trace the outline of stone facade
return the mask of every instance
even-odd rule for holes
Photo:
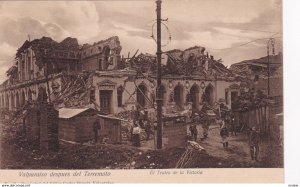
[[[50,95],[49,99],[54,99],[55,95],[53,92],[59,91],[60,87],[56,87],[62,85],[61,78],[64,75],[75,75],[84,71],[94,71],[101,70],[116,69],[119,64],[121,47],[118,37],[112,37],[106,40],[97,42],[93,45],[86,44],[82,46],[78,44],[77,39],[71,38],[67,38],[59,43],[47,37],[43,37],[32,41],[25,41],[23,45],[17,50],[15,64],[7,71],[8,79],[0,85],[0,106],[2,109],[15,110],[22,108],[27,101],[37,100],[38,91],[40,87],[47,89],[47,94]],[[101,66],[99,66],[99,61],[103,62]]]
[[[48,100],[53,102],[56,107],[65,106],[67,101],[68,107],[72,106],[87,105],[103,112],[110,114],[115,114],[127,111],[137,107],[148,109],[155,107],[156,85],[156,60],[154,55],[142,54],[129,58],[120,58],[121,46],[118,37],[112,37],[106,40],[97,42],[92,45],[86,44],[80,46],[75,38],[67,38],[59,43],[54,41],[50,38],[44,37],[31,42],[27,41],[18,50],[16,56],[16,64],[7,72],[9,79],[0,86],[0,105],[2,109],[15,110],[22,108],[26,102],[37,100],[37,98],[40,88],[47,90]],[[204,101],[214,107],[216,101],[222,98],[225,99],[227,104],[231,107],[231,91],[239,95],[239,89],[233,87],[233,85],[239,85],[239,81],[235,77],[225,66],[206,53],[203,47],[196,46],[182,51],[177,49],[163,53],[166,57],[166,64],[162,66],[163,72],[162,80],[163,100],[163,104],[164,108],[175,104],[181,111],[191,102],[194,110],[199,109]],[[65,81],[67,76],[76,78],[69,81]],[[88,74],[88,79],[83,78],[83,74]]]

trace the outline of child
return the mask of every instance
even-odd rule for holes
[[[224,148],[228,148],[228,139],[229,133],[227,128],[226,125],[223,124],[221,128],[220,133],[222,140],[223,146]]]

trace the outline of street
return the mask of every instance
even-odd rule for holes
[[[201,124],[197,126],[198,134],[197,141],[201,146],[205,148],[206,152],[210,155],[214,157],[233,161],[253,164],[254,165],[268,167],[283,167],[283,147],[279,145],[274,144],[271,142],[265,141],[261,141],[260,148],[259,156],[258,157],[258,161],[252,161],[250,154],[250,148],[248,142],[248,138],[245,132],[241,133],[237,133],[236,136],[229,133],[229,146],[227,149],[223,148],[221,140],[220,132],[220,128],[218,125],[214,125],[210,126],[208,138],[202,141],[200,140],[203,136],[203,130]],[[148,141],[142,141],[140,149],[144,151],[150,150],[154,150],[154,143],[152,139]],[[167,144],[168,140],[165,138],[163,138],[163,144]],[[187,128],[187,134],[189,134],[189,125]]]

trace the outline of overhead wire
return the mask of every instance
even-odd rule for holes
[[[225,50],[233,49],[244,46],[257,41],[273,38],[282,38],[282,36],[278,37],[273,37],[279,34],[281,34],[281,32],[264,31],[255,30],[245,29],[239,29],[242,30],[254,31],[261,32],[275,33],[268,37],[258,38],[257,38],[250,41],[236,46],[225,48],[213,48],[205,47],[206,49],[215,50],[220,50],[218,51]],[[178,32],[182,32],[182,30],[179,30],[176,26],[172,25],[172,27],[176,29]],[[197,44],[193,41],[188,38],[187,39],[187,40],[195,45],[199,45]],[[245,38],[246,37],[242,37],[237,35],[229,35],[232,36],[241,38]],[[228,35],[230,34],[225,34]],[[223,32],[222,34],[224,34]]]

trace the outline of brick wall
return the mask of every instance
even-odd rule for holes
[[[54,107],[52,104],[42,103],[40,105],[41,120],[40,118],[40,150],[45,151],[54,151],[58,150],[59,146],[58,135],[58,124],[59,120],[58,116],[58,112]]]
[[[40,127],[38,121],[38,116],[39,110],[36,108],[38,107],[36,107],[28,109],[27,114],[25,118],[25,123],[26,137],[29,142],[36,144],[37,147],[39,147],[39,137],[40,135],[39,130],[40,132]]]
[[[85,60],[82,62],[83,66],[83,70],[99,70],[99,61],[98,57],[93,57],[95,58],[90,58],[86,60]]]

